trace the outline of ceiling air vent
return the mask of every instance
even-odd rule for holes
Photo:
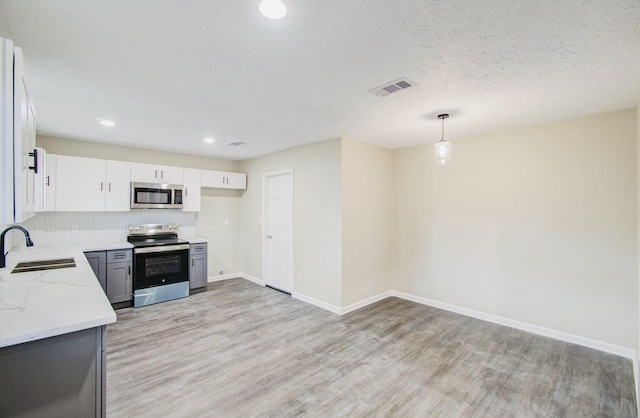
[[[236,141],[232,142],[226,144],[229,146],[237,147],[246,144],[243,142],[239,141]]]
[[[417,84],[408,79],[404,77],[374,88],[367,91],[379,97],[383,97],[395,92],[408,88]]]

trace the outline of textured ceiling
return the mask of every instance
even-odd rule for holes
[[[245,159],[294,146],[342,136],[390,148],[433,142],[441,137],[437,113],[450,112],[446,125],[446,138],[453,141],[471,135],[635,107],[640,99],[640,2],[636,0],[543,0],[539,1],[469,0],[442,1],[426,0],[284,0],[290,12],[282,21],[271,21],[258,14],[258,0],[49,0],[1,0],[0,5],[0,37],[12,38],[24,51],[29,85],[36,104],[39,134],[237,159]],[[380,99],[366,91],[402,76],[418,85]],[[96,123],[99,118],[115,119],[117,126],[107,129]],[[206,136],[214,136],[218,142],[208,146],[201,140]],[[225,145],[233,141],[247,142],[238,148]]]

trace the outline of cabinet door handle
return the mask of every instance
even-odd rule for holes
[[[30,166],[28,167],[29,169],[34,171],[35,174],[39,173],[38,172],[38,154],[37,149],[34,149],[33,152],[28,153],[28,155],[34,157],[34,166]]]
[[[161,177],[163,180],[163,170],[159,171],[161,172]]]
[[[193,268],[194,264],[194,259],[192,259],[191,261],[191,265]]]
[[[130,277],[131,273],[131,266],[128,266],[128,274]]]
[[[154,178],[158,178],[158,170],[156,169],[154,173]]]
[[[49,186],[50,186],[50,176],[46,176],[46,185]]]
[[[111,182],[109,182],[108,189],[109,192],[111,192]]]
[[[100,184],[100,191],[103,191],[104,190],[103,183],[102,181]]]
[[[188,188],[185,188],[185,197],[188,197]]]

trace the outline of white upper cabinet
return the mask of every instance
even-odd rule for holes
[[[246,189],[246,184],[247,178],[246,174],[242,173],[226,173],[227,175],[226,183],[228,188],[235,189]]]
[[[182,185],[184,181],[183,172],[183,168],[168,166],[162,166],[150,164],[132,163],[131,166],[131,181],[139,182]]]
[[[246,174],[242,173],[236,173],[207,170],[201,170],[201,187],[214,188],[237,189],[246,189]]]
[[[56,179],[57,155],[48,153],[45,153],[45,164],[44,181],[43,185],[44,189],[44,211],[56,211]]]
[[[0,211],[1,215],[0,223],[20,223],[34,216],[37,208],[36,189],[35,135],[36,131],[35,108],[32,100],[29,96],[25,77],[24,62],[21,49],[14,46],[10,40],[0,38],[1,45],[0,70],[0,146],[2,157],[2,168],[0,172],[0,182],[2,187]]]
[[[106,164],[105,209],[108,211],[130,211],[130,179],[131,163],[127,162],[106,160]]]
[[[20,83],[16,83],[15,97],[16,101],[14,108],[14,132],[15,180],[15,222],[20,223],[34,216],[40,201],[36,191],[42,189],[36,186],[36,181],[43,179],[39,170],[37,152],[35,148],[36,129],[35,108],[31,99],[28,95],[23,77]],[[17,54],[16,61],[19,55],[21,62],[23,56]],[[16,112],[20,104],[20,112]]]
[[[105,211],[105,176],[106,164],[104,160],[100,160],[88,158],[57,155],[56,201],[56,211]]]
[[[47,163],[46,150],[37,146],[35,149],[35,154],[37,171],[35,171],[35,180],[34,184],[35,196],[35,206],[36,212],[42,212],[46,211],[46,184],[47,168],[46,161]]]
[[[246,174],[235,173],[134,163],[45,153],[43,179],[44,211],[71,211],[75,212],[94,211],[130,211],[131,181],[157,183],[155,175],[167,180],[168,184],[178,184],[183,186],[183,212],[199,212],[201,207],[201,187],[207,187],[233,189],[246,189]]]
[[[55,211],[130,211],[129,201],[130,163],[89,158],[58,155],[56,163],[56,188]]]
[[[188,212],[199,212],[201,205],[201,170],[185,168],[184,171],[183,206],[183,211]]]

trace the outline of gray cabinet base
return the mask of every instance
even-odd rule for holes
[[[106,375],[104,343],[104,330],[107,328],[103,326],[8,347],[0,348],[0,416],[8,417],[104,417],[106,401]]]

